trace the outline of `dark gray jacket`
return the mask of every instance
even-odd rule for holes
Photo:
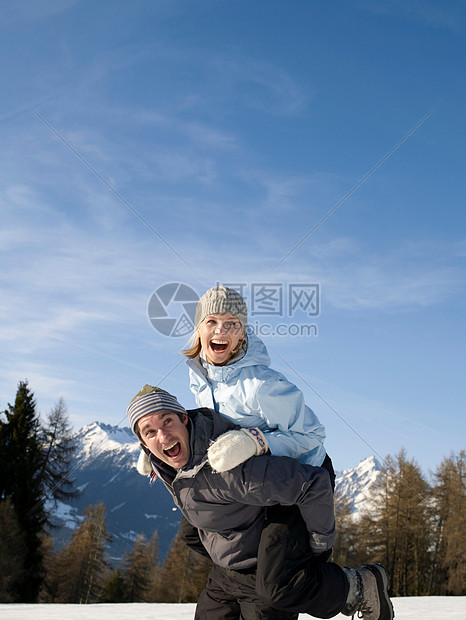
[[[276,504],[289,505],[298,505],[309,532],[311,549],[318,554],[333,547],[335,526],[334,521],[333,494],[328,473],[324,468],[300,464],[296,459],[268,455],[253,457],[232,470],[221,473],[214,473],[207,462],[207,451],[210,439],[214,439],[223,433],[238,427],[209,409],[188,410],[191,453],[190,461],[182,468],[177,471],[159,460],[146,449],[156,472],[172,495],[176,504],[189,522],[199,530],[201,539],[213,562],[220,566],[237,570],[255,567],[257,560],[257,551],[265,516],[265,507]]]

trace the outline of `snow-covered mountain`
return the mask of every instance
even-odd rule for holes
[[[381,466],[374,456],[370,456],[362,461],[354,468],[344,470],[340,472],[336,472],[336,494],[348,499],[355,519],[357,519],[362,509],[370,509],[370,503],[373,496],[374,486],[381,472]]]
[[[131,549],[138,534],[143,533],[149,539],[157,528],[158,533],[161,557],[165,555],[177,531],[181,514],[174,506],[171,497],[161,482],[150,485],[148,479],[137,473],[136,464],[139,453],[138,442],[129,428],[115,427],[95,422],[82,428],[74,437],[78,447],[75,456],[71,478],[75,480],[75,485],[81,492],[80,497],[67,503],[60,502],[55,507],[52,501],[47,502],[47,507],[53,514],[54,522],[58,527],[51,532],[59,549],[67,540],[82,519],[83,510],[90,505],[103,502],[107,510],[107,528],[113,539],[109,546],[109,558],[115,562],[121,559],[126,551]]]
[[[47,508],[52,512],[57,528],[52,531],[58,549],[66,542],[83,517],[83,511],[87,506],[103,502],[107,510],[107,528],[113,539],[109,546],[109,559],[118,562],[133,546],[136,536],[143,532],[148,539],[158,530],[161,559],[165,556],[177,531],[181,514],[174,506],[171,497],[159,480],[149,485],[148,479],[138,474],[136,469],[139,447],[136,439],[129,428],[115,427],[95,422],[79,430],[74,437],[78,447],[76,453],[71,477],[81,492],[80,497],[67,503],[59,502],[56,506],[51,502],[47,502]],[[370,490],[381,468],[373,457],[369,457],[354,468],[337,473],[337,490],[349,498],[356,515],[364,502],[369,496]]]

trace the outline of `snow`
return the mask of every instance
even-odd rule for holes
[[[77,509],[59,500],[56,501],[52,500],[46,500],[45,504],[45,508],[55,519],[63,522],[63,526],[73,530],[77,529],[77,524],[82,518],[77,513]]]
[[[139,445],[134,435],[129,428],[121,428],[103,424],[98,422],[95,422],[91,424],[83,427],[76,436],[80,445],[77,457],[79,461],[82,458],[94,458],[99,454],[109,452],[115,453],[124,452],[134,453],[135,455],[139,453]]]
[[[373,486],[377,481],[380,475],[381,468],[375,457],[371,456],[360,462],[356,467],[336,472],[336,493],[349,499],[354,518],[359,519],[362,511],[369,508],[373,497]]]
[[[86,605],[60,604],[52,605],[40,604],[36,605],[26,604],[0,604],[0,617],[4,620],[67,620],[135,620],[193,620],[195,604],[152,604],[134,603],[132,604],[100,604]],[[466,620],[466,596],[464,597],[410,597],[393,599],[396,620]],[[306,614],[300,614],[299,620],[305,620],[312,617]],[[348,619],[340,614],[335,617],[339,620]]]
[[[144,515],[146,519],[153,519],[155,520],[163,518],[162,516],[155,514],[151,514],[145,513],[145,515]]]

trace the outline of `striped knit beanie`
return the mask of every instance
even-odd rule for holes
[[[240,321],[244,331],[246,331],[247,323],[247,307],[245,301],[236,290],[223,286],[217,286],[210,289],[199,299],[196,310],[194,328],[197,329],[206,316],[218,313],[229,313],[235,316]]]
[[[136,434],[136,426],[139,419],[149,414],[164,411],[168,411],[176,413],[179,415],[186,414],[186,410],[182,407],[175,397],[164,390],[146,384],[132,400],[127,409],[127,413],[131,428],[134,434]]]

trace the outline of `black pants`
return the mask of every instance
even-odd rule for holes
[[[256,590],[256,571],[246,572],[234,571],[214,565],[211,569],[206,587],[199,596],[194,620],[297,620],[299,614],[282,610],[278,610],[269,605],[261,599]]]
[[[275,608],[288,612],[298,612],[307,613],[318,618],[331,618],[338,614],[345,604],[349,585],[343,570],[336,564],[328,561],[332,550],[318,556],[313,553],[309,544],[309,533],[297,507],[275,506],[267,510],[267,521],[261,536],[258,552],[256,590],[262,600]]]
[[[338,614],[345,604],[348,591],[348,581],[341,567],[328,561],[331,555],[331,550],[317,556],[312,552],[309,543],[309,534],[305,523],[297,506],[288,507],[278,505],[266,509],[266,523],[261,536],[258,553],[256,590],[264,601],[282,610],[306,613],[319,618],[331,618]],[[335,472],[330,458],[327,454],[321,466],[329,472],[332,489],[335,489]]]

